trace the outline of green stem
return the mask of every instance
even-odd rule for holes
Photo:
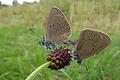
[[[34,77],[43,69],[48,66],[51,62],[48,62],[44,63],[44,64],[40,66],[29,75],[25,80],[33,80]]]

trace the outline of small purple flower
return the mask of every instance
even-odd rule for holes
[[[68,65],[69,65],[72,57],[71,56],[69,52],[70,52],[70,50],[65,48],[61,48],[57,49],[53,51],[52,51],[48,54],[47,61],[51,61],[52,62],[48,67],[48,68],[56,70],[63,68]]]

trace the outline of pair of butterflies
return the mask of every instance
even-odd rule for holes
[[[50,12],[45,22],[45,40],[41,40],[40,43],[43,46],[47,48],[52,49],[56,48],[56,44],[62,44],[67,42],[67,38],[70,34],[70,25],[68,21],[63,13],[59,8],[55,7],[53,7],[50,11]],[[75,44],[75,48],[71,53],[72,56],[76,59],[78,63],[81,63],[81,60],[86,58],[96,53],[96,54],[103,49],[108,46],[109,43],[110,45],[111,40],[107,35],[101,32],[90,29],[85,29],[80,32],[80,36]]]

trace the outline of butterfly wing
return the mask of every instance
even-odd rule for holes
[[[111,40],[109,36],[104,33],[100,32],[99,32],[102,36],[102,41],[100,46],[98,50],[96,51],[99,51],[103,49],[108,46],[111,42]]]
[[[64,14],[58,7],[54,6],[53,6],[49,13],[48,17],[51,17],[55,15],[64,16],[66,16]]]
[[[61,10],[56,7],[53,7],[51,10],[45,23],[45,31],[46,39],[53,42],[58,43],[63,43],[69,35],[70,33],[70,27],[69,23],[65,17]]]
[[[110,38],[106,35],[105,34],[94,30],[88,29],[84,30],[83,30],[80,35],[79,42],[78,40],[77,48],[76,48],[79,53],[79,55],[80,59],[84,59],[96,53],[97,52],[101,51],[101,50],[107,46],[110,42]]]

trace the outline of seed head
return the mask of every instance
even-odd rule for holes
[[[56,70],[63,68],[68,65],[70,64],[71,59],[70,52],[69,54],[70,50],[69,49],[63,48],[58,48],[60,49],[55,49],[57,50],[52,51],[48,54],[47,61],[52,61],[52,62],[48,67],[48,68]]]

